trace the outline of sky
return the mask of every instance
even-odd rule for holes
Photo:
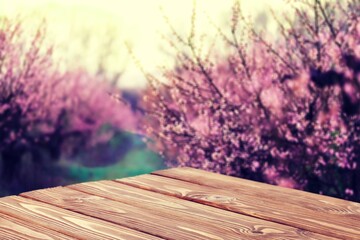
[[[155,74],[159,72],[159,67],[164,66],[170,68],[174,63],[172,57],[163,50],[169,47],[161,35],[170,36],[170,30],[163,17],[160,8],[180,34],[188,35],[191,27],[191,17],[194,0],[53,0],[0,0],[0,15],[11,16],[25,16],[27,25],[32,28],[41,19],[45,19],[48,25],[49,39],[58,45],[58,56],[72,66],[80,65],[90,70],[96,69],[101,56],[107,56],[104,61],[109,72],[122,71],[123,75],[119,83],[122,88],[137,88],[145,86],[146,80],[126,48],[125,43],[130,45],[134,56],[139,60],[146,71]],[[220,28],[230,22],[231,17],[230,13],[233,0],[196,0],[197,13],[196,22],[196,32],[199,36],[203,34],[211,36],[217,32],[210,23],[207,16]],[[259,13],[268,12],[269,7],[278,12],[283,10],[284,0],[241,0],[241,6],[245,15],[253,16],[255,20]],[[267,27],[269,31],[274,28],[274,24],[268,21]]]

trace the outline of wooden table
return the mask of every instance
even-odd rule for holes
[[[176,168],[155,172],[151,174],[110,181],[91,182],[24,193],[19,196],[0,198],[0,239],[124,239],[128,240],[137,239],[193,239],[197,240],[224,239],[360,239],[360,204],[333,198],[226,176],[188,168]]]

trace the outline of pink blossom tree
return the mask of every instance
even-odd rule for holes
[[[52,56],[53,48],[49,47],[44,43],[46,31],[43,25],[34,32],[25,30],[21,21],[8,19],[1,19],[0,36],[0,173],[1,189],[8,189],[17,184],[26,184],[20,180],[20,166],[35,165],[34,169],[27,169],[28,174],[37,174],[32,172],[65,156],[70,156],[81,149],[85,149],[110,139],[113,131],[100,132],[102,126],[108,124],[117,129],[129,130],[134,129],[136,122],[131,110],[126,106],[114,99],[110,95],[115,94],[111,84],[82,70],[60,72]]]
[[[174,31],[175,41],[170,42],[180,49],[176,68],[164,72],[165,83],[148,74],[149,88],[144,97],[144,107],[147,113],[144,131],[156,140],[155,148],[166,156],[169,166],[187,166],[205,169],[221,173],[353,200],[360,201],[360,145],[360,3],[354,0],[336,1],[305,0],[296,2],[294,9],[296,16],[294,21],[286,17],[279,22],[280,35],[273,39],[258,31],[242,16],[238,1],[234,5],[229,35],[219,28],[219,33],[228,47],[229,53],[226,57],[212,56],[203,56],[199,54],[200,47],[195,46],[193,29],[187,39],[180,36]]]

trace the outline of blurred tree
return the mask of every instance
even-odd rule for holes
[[[285,16],[283,21],[278,20],[280,35],[275,40],[254,28],[242,15],[238,0],[234,5],[229,34],[218,28],[218,32],[229,48],[235,50],[223,58],[219,53],[204,55],[202,47],[194,45],[196,11],[194,7],[190,34],[188,38],[183,38],[172,28],[175,40],[170,43],[178,51],[176,68],[163,72],[167,81],[161,81],[148,73],[149,87],[144,97],[144,108],[147,112],[144,130],[147,134],[157,140],[154,147],[166,156],[170,166],[189,166],[226,174],[353,200],[360,202],[360,86],[360,2],[355,0],[337,1],[304,0],[292,2],[296,16],[294,21]]]
[[[58,63],[53,60],[52,56],[53,48],[48,46],[44,43],[46,30],[45,24],[41,26],[34,32],[25,30],[21,21],[17,19],[1,19],[0,26],[0,185],[2,194],[12,194],[27,190],[54,185],[61,180],[61,175],[56,178],[52,177],[54,163],[60,159],[69,158],[84,151],[90,152],[99,158],[98,163],[102,161],[100,153],[104,144],[113,139],[114,134],[121,135],[118,129],[129,130],[134,130],[136,126],[136,118],[129,107],[114,99],[111,95],[122,94],[101,76],[94,76],[81,69],[61,72],[57,68]],[[95,148],[99,151],[95,155]]]

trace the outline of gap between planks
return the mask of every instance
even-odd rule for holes
[[[29,197],[39,200],[51,202],[56,205],[90,215],[97,214],[97,208],[105,207],[109,207],[108,213],[112,215],[110,220],[108,216],[100,215],[103,219],[116,222],[121,220],[120,216],[119,207],[123,211],[136,207],[145,217],[149,218],[148,212],[151,216],[156,218],[152,221],[161,220],[163,225],[146,227],[141,216],[136,220],[142,225],[137,227],[149,233],[162,227],[168,231],[158,233],[163,237],[170,239],[206,239],[249,239],[272,239],[275,237],[282,237],[290,239],[308,238],[317,239],[332,239],[327,237],[307,231],[254,218],[195,203],[181,199],[179,199],[129,186],[117,182],[107,181],[100,181],[94,182],[72,185],[62,189],[54,189],[52,194],[48,190],[44,190],[25,193]],[[82,205],[75,206],[66,202],[77,198],[86,201],[87,205],[95,203],[88,201],[90,197],[95,195],[108,199],[112,201],[104,201],[103,199],[91,198],[98,203],[90,208]],[[82,195],[76,192],[71,192],[70,189],[74,189],[86,193]],[[134,212],[133,208],[129,213],[128,219]],[[178,227],[182,227],[180,233]],[[121,205],[120,202],[128,205]],[[54,194],[58,194],[55,199]],[[62,196],[64,200],[59,200]],[[168,222],[173,222],[169,226]],[[175,220],[180,218],[182,221]],[[135,227],[131,225],[127,227]]]
[[[20,196],[11,196],[0,199],[0,212],[11,217],[33,224],[35,226],[40,226],[60,233],[76,239],[93,240],[110,240],[114,239],[129,240],[144,240],[149,239],[158,240],[161,238],[157,238],[150,235],[139,232],[108,222],[71,211],[56,207],[51,204],[44,203],[36,200]]]
[[[163,197],[167,198],[165,202],[171,205],[169,202],[174,202],[180,203],[189,207],[189,205],[195,206],[201,206],[209,208],[209,210],[202,213],[198,212],[195,214],[208,214],[210,210],[214,212],[218,211],[222,211],[227,215],[231,215],[231,217],[235,218],[235,215],[230,214],[236,214],[236,218],[242,216],[242,218],[247,217],[252,219],[256,219],[256,221],[262,221],[267,224],[273,226],[273,230],[280,226],[282,229],[287,228],[294,229],[298,231],[302,234],[307,237],[311,236],[317,239],[326,238],[325,236],[312,233],[312,231],[307,228],[299,227],[295,229],[292,223],[293,228],[285,225],[289,225],[281,221],[282,225],[275,223],[277,220],[270,221],[264,218],[264,216],[259,216],[256,214],[246,212],[244,213],[235,208],[235,210],[226,205],[234,202],[227,203],[227,200],[236,198],[237,200],[239,193],[238,193],[243,187],[245,187],[256,192],[252,194],[250,190],[250,196],[259,198],[267,195],[269,191],[272,191],[272,188],[276,188],[275,193],[281,197],[289,197],[289,191],[293,193],[291,189],[285,189],[285,192],[281,188],[269,185],[270,186],[262,186],[262,183],[254,183],[248,180],[236,179],[225,176],[222,176],[217,174],[213,174],[203,171],[191,169],[182,168],[178,169],[163,170],[155,172],[151,175],[143,175],[135,177],[115,180],[116,181],[106,181],[104,182],[111,183],[116,183],[118,188],[122,184],[122,188],[131,186],[138,191],[142,189],[148,194],[161,194],[157,196],[163,200],[159,202],[165,205]],[[319,199],[315,194],[309,196],[305,193],[306,198],[304,198],[300,191],[296,192],[295,196],[291,197],[288,202],[292,203],[296,201],[302,203],[307,197],[311,204],[308,203],[304,209],[313,207],[315,210],[313,211],[330,211],[331,214],[331,209],[339,209],[337,208],[329,208],[329,206],[339,206],[344,209],[349,203],[352,207],[352,211],[357,205],[350,202],[345,201],[326,197],[319,195]],[[81,193],[86,193],[83,197],[85,202],[97,201],[95,197],[92,199],[90,194],[76,188],[78,186],[82,186],[86,184],[95,184],[103,182],[105,181],[101,181],[100,182],[77,184],[62,188],[65,189],[71,189]],[[197,233],[193,231],[194,236],[187,239],[222,239],[223,236],[211,235],[206,235],[205,231],[199,233],[199,230]],[[150,184],[149,186],[149,181],[148,177],[166,180],[168,186],[172,186],[172,192],[168,189],[164,188],[162,181],[156,184]],[[120,199],[120,195],[118,195],[119,199],[115,198],[107,192],[105,192],[102,197],[105,199],[111,199],[113,202],[124,201],[123,199]],[[40,193],[45,191],[49,191],[49,189],[44,189],[22,194],[20,194],[24,197],[36,199],[28,195],[30,193]],[[141,203],[127,202],[129,207],[133,207],[134,204],[138,206],[147,207],[149,212],[149,207],[145,203]],[[239,226],[229,224],[229,220],[216,220],[219,222],[226,223],[226,227],[231,227],[234,229]],[[186,196],[179,195],[176,190],[180,189],[188,191],[188,195]],[[190,231],[195,230],[190,226],[185,226],[181,231]],[[214,224],[214,219],[210,220],[209,222],[203,224],[212,227]],[[224,195],[212,193],[219,193],[224,186],[227,190]],[[86,215],[98,219],[103,219],[105,216],[99,216],[95,217],[91,215]],[[321,203],[328,207],[313,205],[318,201],[318,205]],[[119,226],[122,225],[118,218],[118,220],[114,222]],[[341,234],[337,233],[334,236],[346,238]],[[266,189],[261,194],[257,193],[259,192],[255,190]],[[116,209],[111,209],[110,212],[112,214],[116,213]],[[71,212],[78,212],[80,209],[72,209]],[[251,238],[255,237],[256,230],[253,229],[253,235]],[[209,189],[213,192],[208,193],[203,189]],[[270,199],[266,200],[272,204],[275,202]],[[231,237],[234,235],[227,235],[231,238],[224,238],[227,239],[236,239]],[[171,233],[168,239],[179,239],[177,238],[172,238]],[[280,203],[287,206],[290,204],[282,202]],[[349,235],[348,239],[352,238],[355,235]],[[204,193],[207,193],[208,198],[203,196]],[[184,217],[184,219],[191,220],[188,217]],[[342,213],[347,213],[346,208]],[[129,224],[129,229],[134,229]],[[198,195],[192,195],[195,191]],[[200,235],[203,238],[195,238]],[[171,229],[167,224],[169,232]],[[322,233],[324,232],[315,231],[314,232]],[[250,230],[243,227],[246,231]],[[267,226],[268,230],[272,228]],[[52,206],[57,204],[51,203]],[[175,182],[177,184],[170,185]],[[157,209],[157,211],[161,211],[161,209]],[[181,213],[180,215],[175,215],[182,217]],[[306,231],[300,229],[305,229],[309,231]],[[160,236],[168,236],[164,234]],[[71,205],[66,207],[71,208]],[[206,231],[206,228],[201,228]],[[107,201],[102,200],[103,203]],[[246,233],[251,234],[250,231]],[[67,197],[65,193],[65,199]],[[155,207],[152,204],[151,207]],[[295,210],[299,210],[296,207]],[[212,215],[213,219],[215,215]],[[245,235],[243,239],[246,239]],[[258,239],[264,239],[263,237]],[[114,201],[117,199],[119,201]],[[85,216],[82,212],[81,214]],[[191,174],[187,173],[191,172]],[[184,184],[186,185],[184,188]],[[153,213],[156,215],[157,213]],[[172,219],[168,219],[169,221]],[[356,228],[354,231],[356,232]],[[140,232],[142,231],[136,230]],[[144,231],[148,233],[150,232]]]
[[[296,206],[296,199],[293,201],[284,202],[284,199],[289,200],[292,196],[285,192],[281,194],[287,198],[281,199],[271,200],[277,193],[270,194],[269,191],[262,192],[262,185],[268,184],[255,183],[259,186],[248,189],[247,186],[243,186],[242,192],[235,188],[237,183],[231,182],[232,186],[226,186],[227,182],[222,182],[223,176],[217,174],[205,174],[205,171],[193,170],[199,174],[192,176],[196,184],[189,181],[189,173],[181,168],[179,169],[173,169],[156,172],[152,175],[143,175],[136,177],[116,180],[130,185],[157,192],[181,198],[248,215],[305,229],[323,234],[346,238],[358,239],[360,235],[360,221],[359,215],[360,211],[359,204],[322,196],[320,196],[320,202],[313,201],[304,206]],[[225,191],[218,187],[212,187],[211,175],[217,176],[217,178],[214,185],[219,184],[224,188],[229,190]],[[205,184],[199,185],[204,178],[207,180]],[[188,181],[177,180],[174,178],[184,178]],[[310,194],[313,199],[317,196],[314,194]],[[184,194],[180,191],[176,191],[177,188],[184,191]],[[289,218],[289,213],[295,214]],[[236,179],[239,183],[243,179]],[[231,176],[226,178],[233,180]],[[278,188],[270,185],[270,188]],[[178,174],[174,177],[173,172]],[[246,184],[252,181],[245,181]],[[281,188],[276,191],[284,190]],[[291,192],[291,189],[285,189]],[[298,194],[302,191],[296,191]]]
[[[183,216],[176,212],[172,213],[165,209],[159,208],[152,209],[140,207],[135,204],[130,205],[77,191],[69,188],[56,188],[58,189],[44,190],[27,193],[28,196],[41,201],[50,201],[57,206],[75,211],[80,213],[98,217],[111,222],[129,224],[126,226],[139,230],[139,229],[151,233],[155,233],[167,239],[200,239],[204,240],[211,239],[238,239],[238,234],[231,232],[221,232],[221,226],[216,226],[219,224],[210,225],[205,223],[201,220],[192,216]],[[219,232],[224,235],[220,237]],[[122,186],[116,183],[117,187]],[[107,191],[105,194],[110,195]],[[75,203],[80,202],[80,204]],[[104,208],[106,212],[105,215]]]
[[[41,240],[49,239],[60,240],[75,240],[75,238],[65,235],[57,231],[52,230],[44,227],[40,225],[35,225],[30,223],[8,215],[0,213],[0,235],[1,239],[14,240],[22,240],[26,239]]]
[[[289,197],[288,202],[296,204],[299,203],[305,204],[309,203],[313,205],[324,204],[331,204],[346,208],[353,205],[358,211],[360,207],[360,203],[353,202],[341,199],[294,189],[281,187],[268,184],[245,179],[228,176],[188,167],[183,167],[181,168],[176,168],[160,170],[150,173],[152,175],[156,175],[171,178],[204,186],[208,186],[223,189],[225,188],[231,190],[240,191],[244,188],[251,190],[264,197],[267,197],[272,194],[273,195],[283,197]]]

